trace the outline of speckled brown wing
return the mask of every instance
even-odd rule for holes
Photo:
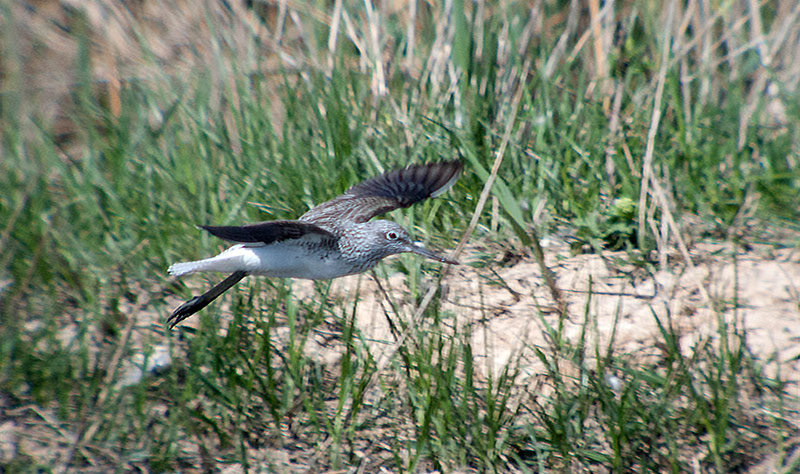
[[[398,208],[404,208],[431,197],[436,197],[451,187],[459,177],[463,167],[462,161],[457,160],[452,161],[410,166],[389,172],[356,185],[340,196],[316,206],[300,217],[301,221],[312,223],[328,228],[337,228],[337,222],[348,221],[358,223],[366,222],[372,218]]]
[[[198,226],[216,237],[226,240],[239,243],[262,243],[266,244],[304,237],[309,234],[315,234],[332,239],[336,238],[332,233],[312,223],[289,220],[277,220],[238,226]]]

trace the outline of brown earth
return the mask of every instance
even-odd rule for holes
[[[655,342],[661,339],[655,315],[664,323],[670,321],[682,336],[681,345],[687,353],[699,339],[715,336],[720,319],[746,330],[748,344],[753,353],[764,361],[772,361],[766,368],[773,376],[780,367],[780,377],[793,383],[796,396],[800,379],[800,248],[777,249],[766,245],[755,246],[747,251],[734,251],[726,244],[700,244],[690,252],[697,266],[690,269],[637,275],[630,269],[616,267],[612,262],[614,253],[603,257],[593,254],[570,256],[566,246],[548,249],[548,265],[557,275],[558,285],[569,304],[569,320],[565,321],[565,337],[576,341],[588,317],[588,342],[607,346],[616,322],[614,351],[656,356]],[[484,372],[497,371],[518,354],[530,362],[530,374],[542,373],[538,360],[530,354],[531,346],[546,346],[544,322],[555,326],[558,318],[538,267],[531,257],[524,257],[516,263],[501,267],[474,268],[468,265],[457,266],[445,280],[443,311],[452,313],[457,324],[471,327],[474,349]],[[358,324],[366,339],[372,342],[377,355],[390,348],[393,340],[385,312],[391,309],[375,282],[367,276],[359,275],[334,280],[331,294],[346,298],[359,285],[360,301],[357,308]],[[414,310],[407,297],[405,276],[397,274],[381,284],[390,298],[400,309],[401,317],[411,318]],[[299,281],[292,284],[299,297],[310,296],[314,284]],[[541,308],[545,318],[538,316]]]

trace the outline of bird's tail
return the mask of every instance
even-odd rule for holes
[[[194,261],[190,262],[183,262],[172,264],[168,269],[169,274],[175,276],[180,276],[198,271],[202,268],[202,261]]]
[[[168,268],[168,272],[174,276],[180,276],[196,272],[217,272],[230,273],[244,269],[246,254],[241,245],[237,245],[228,249],[217,256],[201,260],[188,262],[181,262],[173,264]]]

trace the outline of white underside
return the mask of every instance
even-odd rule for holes
[[[331,279],[350,273],[351,267],[343,264],[339,259],[322,256],[311,256],[302,248],[295,245],[287,245],[283,243],[275,243],[268,245],[247,243],[234,245],[217,256],[197,261],[176,263],[170,266],[168,270],[171,275],[180,276],[196,272],[215,272],[232,273],[238,271],[245,271],[251,274],[277,277],[311,279]]]

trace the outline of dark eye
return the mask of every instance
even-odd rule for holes
[[[390,231],[386,233],[386,238],[389,240],[397,240],[399,237],[396,231]]]

